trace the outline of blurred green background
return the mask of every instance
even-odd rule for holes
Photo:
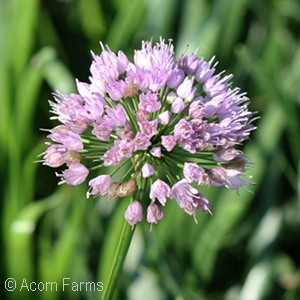
[[[244,147],[245,153],[254,163],[248,173],[256,183],[251,192],[241,191],[239,196],[233,191],[211,188],[205,193],[212,203],[214,216],[198,213],[198,225],[171,201],[165,206],[164,218],[150,233],[147,224],[138,226],[125,264],[124,273],[114,299],[146,300],[181,299],[240,299],[244,300],[267,299],[300,299],[300,121],[300,2],[296,0],[183,0],[4,0],[0,0],[0,172],[1,182],[0,197],[1,229],[0,252],[1,299],[100,299],[101,292],[74,291],[70,289],[44,292],[4,291],[4,281],[9,277],[15,278],[19,287],[24,277],[29,282],[61,282],[64,277],[76,282],[103,282],[104,289],[127,203],[109,201],[105,199],[85,199],[86,186],[74,187],[58,186],[54,170],[35,162],[44,149],[45,135],[39,128],[51,128],[56,124],[49,120],[49,100],[55,90],[67,93],[75,91],[74,78],[88,82],[91,59],[90,50],[100,54],[99,40],[107,43],[113,51],[122,50],[131,58],[133,49],[139,48],[142,40],[152,39],[157,42],[159,36],[173,39],[178,57],[183,52],[191,53],[198,48],[197,54],[209,59],[215,54],[219,70],[234,74],[234,85],[247,92],[252,101],[250,110],[257,111],[260,119],[254,122],[258,128]]]

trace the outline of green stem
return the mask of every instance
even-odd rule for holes
[[[102,300],[108,300],[112,299],[113,296],[117,286],[119,279],[121,275],[124,262],[126,256],[133,236],[135,226],[133,229],[128,223],[125,219],[124,221],[121,233],[119,239],[118,246],[117,246],[113,262],[108,279],[107,287],[106,285],[103,292]]]
[[[132,109],[126,101],[122,101],[122,103],[128,118],[132,129],[135,132],[133,133],[137,133],[139,130],[139,128],[136,122],[135,117],[135,112],[132,111]]]

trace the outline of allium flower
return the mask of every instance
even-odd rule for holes
[[[163,213],[159,207],[159,206],[154,203],[152,203],[148,206],[147,211],[147,222],[152,225],[152,224],[156,224],[158,221],[162,219],[163,215]],[[151,227],[150,228],[151,230]]]
[[[171,193],[172,198],[175,198],[179,206],[184,209],[184,211],[190,215],[193,215],[195,218],[196,210],[201,210],[205,212],[209,212],[210,210],[210,206],[208,200],[206,199],[204,195],[200,194],[198,190],[194,188],[189,184],[188,183],[186,179],[183,179],[173,185]]]
[[[90,180],[89,184],[90,188],[88,192],[87,193],[87,197],[89,197],[89,195],[106,195],[112,182],[111,179],[112,178],[108,175],[101,175],[97,177],[91,180]]]
[[[125,212],[125,218],[129,224],[133,226],[134,225],[138,222],[141,222],[143,219],[143,209],[141,204],[137,201],[132,201]]]
[[[62,177],[62,181],[70,185],[78,185],[85,181],[86,177],[87,177],[89,172],[87,168],[83,165],[79,163],[73,163],[75,164],[70,164],[66,170],[64,170],[62,174],[55,174],[59,177]]]
[[[145,178],[152,176],[155,172],[154,168],[148,163],[146,163],[143,167],[141,171],[142,171],[142,177]]]
[[[205,170],[195,163],[190,163],[186,162],[184,163],[183,174],[184,176],[187,181],[187,182],[191,183],[192,182],[196,182],[199,184],[201,184]]]
[[[254,114],[248,110],[249,99],[237,88],[233,88],[231,83],[232,75],[224,76],[220,73],[216,73],[216,64],[213,57],[209,62],[193,53],[176,58],[171,40],[168,44],[162,39],[154,46],[151,41],[143,42],[141,50],[135,50],[132,63],[122,51],[115,53],[101,43],[102,53],[98,55],[92,53],[93,59],[90,69],[91,75],[89,83],[76,81],[78,93],[69,95],[55,93],[55,102],[49,102],[59,124],[49,131],[47,149],[43,154],[43,164],[56,168],[65,165],[66,169],[59,175],[65,183],[72,185],[81,184],[90,175],[88,196],[107,196],[113,198],[131,197],[131,202],[125,213],[125,218],[132,226],[143,219],[143,207],[147,207],[147,221],[151,224],[157,223],[164,216],[160,208],[167,204],[168,199],[175,199],[179,206],[188,214],[195,217],[196,211],[211,212],[211,206],[200,190],[203,185],[223,186],[235,190],[249,183],[243,176],[248,162],[242,151],[237,149],[255,128],[252,124]],[[93,174],[94,169],[100,169],[100,174]]]
[[[163,206],[166,204],[167,197],[168,199],[170,196],[171,189],[170,188],[165,182],[159,179],[157,179],[151,186],[149,198],[150,197],[154,202],[156,198]]]

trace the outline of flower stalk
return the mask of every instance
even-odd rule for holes
[[[132,239],[136,226],[132,227],[124,220],[122,229],[114,256],[113,262],[111,268],[108,278],[107,283],[103,291],[102,300],[111,300],[116,290],[122,271],[125,259]]]

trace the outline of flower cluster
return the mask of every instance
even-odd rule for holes
[[[85,181],[91,171],[100,167],[101,175],[89,180],[89,189],[86,196],[108,196],[114,198],[130,196],[132,200],[125,213],[125,217],[129,224],[134,225],[142,220],[145,206],[146,218],[150,224],[157,223],[163,216],[162,207],[166,205],[168,199],[175,199],[180,207],[188,214],[195,217],[197,211],[210,212],[210,203],[198,188],[204,185],[224,186],[235,190],[248,183],[242,176],[246,169],[247,160],[241,151],[236,147],[249,137],[250,132],[256,128],[252,124],[254,114],[248,110],[249,99],[237,88],[231,88],[231,75],[225,76],[221,73],[216,73],[216,64],[213,59],[209,61],[197,57],[195,53],[190,55],[184,54],[179,59],[175,57],[173,45],[162,40],[154,46],[150,41],[143,42],[141,49],[134,52],[133,62],[130,62],[123,52],[114,53],[106,46],[101,45],[102,51],[101,55],[92,54],[93,60],[90,69],[91,74],[90,83],[77,82],[78,93],[69,95],[58,93],[54,95],[55,101],[50,101],[51,111],[61,124],[50,130],[48,148],[43,154],[43,163],[54,168],[65,165],[66,169],[60,174],[56,174],[67,184],[78,185]],[[116,173],[123,174],[122,180],[118,182],[114,181]]]

